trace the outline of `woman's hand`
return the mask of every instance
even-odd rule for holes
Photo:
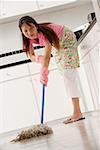
[[[51,52],[52,46],[48,40],[45,44],[45,50],[43,58],[41,56],[40,61],[42,61],[42,68],[40,70],[40,82],[44,84],[45,85],[47,85],[48,79],[48,75],[49,73],[48,68],[50,61],[51,56]]]
[[[40,63],[41,65],[43,62],[44,57],[41,55],[37,55],[39,56],[36,56],[35,60],[36,58],[36,62]]]
[[[31,45],[30,45],[28,53],[28,55],[32,62],[36,62],[36,58],[33,46]]]
[[[49,72],[47,68],[42,67],[40,70],[40,82],[45,85],[47,86],[48,78],[48,76]]]

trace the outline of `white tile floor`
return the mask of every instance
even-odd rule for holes
[[[51,122],[48,125],[53,128],[54,133],[53,135],[49,135],[42,137],[31,139],[27,141],[15,143],[10,143],[9,141],[15,137],[17,132],[19,131],[8,132],[10,133],[5,133],[0,135],[0,150],[100,150],[100,111],[96,111],[96,112],[85,113],[84,116],[85,114],[86,119],[81,121],[70,124],[65,125],[62,123],[63,119]]]

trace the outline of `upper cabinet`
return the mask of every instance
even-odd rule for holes
[[[19,1],[15,1],[17,0],[11,1],[5,0],[1,0],[0,3],[0,18],[2,19],[15,16],[17,15],[21,15],[27,13],[29,13],[37,11],[36,13],[38,14],[40,11],[41,10],[48,8],[53,8],[51,7],[60,6],[66,4],[75,4],[73,3],[77,1],[75,0],[57,0],[59,1],[54,0],[48,1],[50,0],[39,0],[23,1],[25,0]]]
[[[39,9],[43,9],[52,7],[56,6],[60,6],[61,5],[70,3],[76,1],[74,0],[69,0],[71,1],[67,0],[63,0],[55,1],[57,0],[47,1],[49,0],[45,1],[42,1],[38,0]]]
[[[26,13],[37,10],[37,4],[36,0],[28,1],[22,1],[24,0],[20,1],[13,1],[3,0],[2,2],[1,0],[0,6],[1,4],[0,9],[1,9],[0,16],[2,18],[14,16],[19,15],[25,13]]]

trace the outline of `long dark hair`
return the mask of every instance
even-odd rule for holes
[[[19,27],[22,34],[23,43],[23,49],[27,54],[29,50],[29,46],[30,42],[29,44],[29,38],[25,37],[23,33],[22,33],[22,29],[21,28],[24,23],[25,23],[30,26],[31,26],[30,23],[33,23],[36,27],[38,32],[42,32],[43,34],[48,40],[51,44],[52,45],[57,49],[59,50],[60,44],[59,43],[59,39],[55,32],[50,28],[46,25],[50,24],[52,23],[42,23],[38,24],[32,17],[28,16],[23,16],[25,17],[20,18],[19,23]]]

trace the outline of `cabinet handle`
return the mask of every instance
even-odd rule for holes
[[[83,49],[87,49],[89,47],[86,45],[82,45],[81,48]]]
[[[8,76],[13,76],[11,74],[7,73],[5,74]]]

